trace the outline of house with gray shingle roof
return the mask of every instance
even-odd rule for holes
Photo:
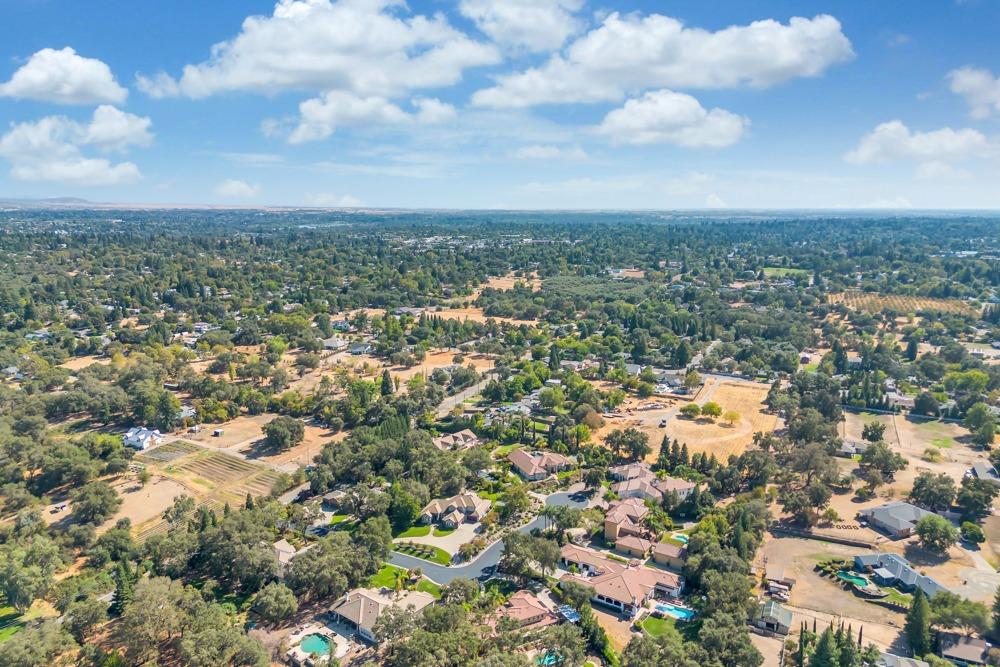
[[[854,561],[855,569],[862,572],[870,572],[877,583],[881,585],[894,586],[906,591],[912,591],[919,588],[929,597],[947,589],[935,580],[917,572],[905,558],[896,554],[888,553],[868,553],[855,556]]]
[[[934,513],[906,502],[896,501],[881,506],[859,511],[858,517],[867,520],[872,527],[883,532],[897,540],[911,535],[917,522],[922,518]]]

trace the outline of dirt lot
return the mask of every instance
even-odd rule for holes
[[[342,431],[335,434],[324,428],[310,424],[305,424],[303,441],[294,447],[282,452],[270,451],[263,447],[263,443],[259,441],[244,446],[239,451],[246,455],[248,459],[265,462],[291,472],[297,467],[309,465],[320,452],[324,444],[340,440],[347,436],[348,431]]]
[[[142,487],[137,481],[129,481],[116,485],[115,488],[123,502],[117,513],[98,528],[98,534],[113,527],[118,520],[126,517],[130,519],[135,530],[152,520],[158,520],[166,509],[171,506],[175,498],[181,495],[194,495],[190,489],[178,481],[164,476],[154,475],[146,485]]]
[[[667,423],[666,434],[688,444],[690,451],[715,453],[719,461],[724,461],[731,455],[740,455],[752,442],[754,432],[772,432],[777,424],[777,416],[763,412],[764,402],[770,386],[757,383],[720,381],[710,378],[696,400],[700,405],[710,400],[719,404],[724,412],[734,410],[741,415],[740,420],[731,425],[720,418],[713,421],[687,419],[679,416]],[[713,391],[710,382],[717,382]]]
[[[94,364],[108,365],[111,361],[109,357],[90,355],[74,357],[59,365],[59,367],[74,371],[80,370]]]
[[[526,285],[534,291],[541,291],[541,280],[535,273],[528,277],[520,277],[511,273],[502,277],[490,277],[482,286],[482,288],[488,288],[505,291],[513,288],[516,284],[521,283]]]
[[[815,565],[822,560],[835,557],[850,559],[862,550],[854,547],[789,537],[776,537],[768,535],[758,555],[757,564],[762,573],[765,564],[779,564],[785,567],[787,575],[795,579],[796,583],[791,592],[790,604],[797,607],[838,615],[865,623],[896,624],[902,627],[904,616],[858,597],[819,575],[814,569]]]
[[[487,317],[479,307],[469,307],[461,308],[454,307],[445,309],[432,311],[428,312],[443,319],[455,319],[463,321],[484,322],[491,319],[499,323],[506,323],[514,325],[522,325],[537,326],[539,321],[532,319],[521,319],[502,317]]]
[[[271,413],[264,413],[259,415],[247,416],[241,416],[221,424],[205,424],[201,426],[201,431],[197,433],[184,433],[184,439],[193,441],[209,448],[224,449],[238,449],[264,437],[262,426],[278,416]],[[218,437],[212,435],[213,431],[218,428],[223,429],[223,434]]]

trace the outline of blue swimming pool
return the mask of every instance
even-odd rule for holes
[[[690,609],[667,603],[658,603],[654,606],[656,610],[665,615],[681,621],[690,621],[695,617],[696,612]]]
[[[674,533],[671,537],[676,540],[685,544],[689,543],[689,536],[684,533]]]
[[[301,650],[310,655],[315,654],[321,656],[325,656],[330,654],[330,641],[325,637],[319,634],[310,634],[301,641],[300,646]]]

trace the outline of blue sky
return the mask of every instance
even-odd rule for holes
[[[459,208],[999,208],[1000,199],[1000,49],[995,40],[1000,4],[989,0],[909,2],[593,2],[585,0],[309,0],[157,3],[0,0],[0,197],[80,196],[101,202]]]

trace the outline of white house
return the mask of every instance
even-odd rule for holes
[[[124,446],[140,451],[147,449],[162,442],[163,436],[158,430],[150,430],[144,427],[133,427],[126,432],[123,436],[123,442]]]

